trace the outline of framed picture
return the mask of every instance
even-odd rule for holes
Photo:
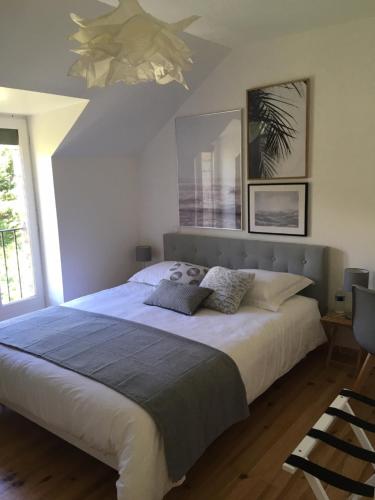
[[[235,110],[208,114],[176,118],[176,134],[178,169],[179,215],[180,226],[185,227],[220,228],[238,230],[242,229],[242,110]]]
[[[247,95],[248,147],[248,179],[270,179],[303,178],[307,177],[307,140],[309,84],[308,80],[299,80],[265,87],[248,90]]]
[[[282,183],[276,184],[248,184],[249,233],[277,234],[282,235],[307,236],[308,183],[296,183],[294,184]]]

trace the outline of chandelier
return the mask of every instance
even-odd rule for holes
[[[192,52],[184,41],[176,35],[181,32],[200,17],[193,16],[171,24],[162,21],[152,16],[142,9],[137,0],[120,0],[119,6],[106,14],[91,20],[82,18],[74,14],[70,15],[72,20],[79,26],[79,30],[68,38],[81,44],[79,48],[73,49],[80,57],[70,68],[68,75],[85,78],[88,87],[103,87],[120,82],[130,85],[150,81],[155,81],[159,84],[166,84],[175,81],[188,88],[182,72],[192,68]]]

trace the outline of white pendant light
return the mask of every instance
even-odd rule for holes
[[[119,6],[107,14],[91,20],[81,18],[75,14],[71,14],[72,20],[80,27],[79,31],[68,38],[80,43],[80,47],[72,51],[81,56],[70,68],[68,75],[81,77],[85,79],[88,87],[103,87],[120,82],[127,84],[136,84],[142,82],[155,81],[159,84],[165,84],[176,81],[188,88],[182,72],[188,70],[192,67],[191,51],[184,41],[178,37],[177,33],[182,32],[200,16],[193,16],[176,23],[170,24],[157,19],[143,10],[137,0],[120,0]]]

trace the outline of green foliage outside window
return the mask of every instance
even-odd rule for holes
[[[10,149],[5,146],[0,147],[0,230],[7,229],[13,229],[19,227],[20,223],[20,217],[16,210],[12,206],[13,202],[16,202],[16,194],[15,192],[16,184],[14,164]],[[12,233],[3,233],[4,245],[6,246],[12,243],[13,239]]]

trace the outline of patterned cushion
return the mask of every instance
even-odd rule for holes
[[[185,262],[175,262],[169,269],[165,278],[169,280],[177,283],[194,285],[198,286],[201,282],[208,271],[209,268]]]
[[[200,286],[212,289],[214,291],[205,301],[203,306],[212,309],[228,314],[232,314],[237,311],[244,296],[251,286],[254,278],[254,274],[240,272],[217,266],[210,269]]]
[[[157,288],[146,300],[144,304],[168,309],[188,315],[193,315],[201,304],[212,292],[212,290],[194,285],[189,285],[178,283],[168,280],[163,279]]]

